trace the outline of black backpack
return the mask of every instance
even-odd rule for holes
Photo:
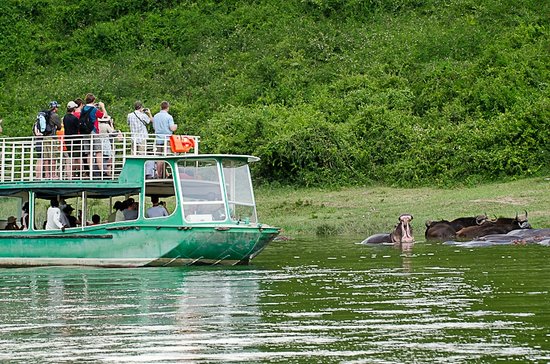
[[[51,111],[47,110],[48,111],[40,111],[37,115],[35,123],[33,126],[33,134],[36,136],[50,136],[55,134],[56,130],[56,126],[50,121],[51,117]]]
[[[93,107],[89,107],[86,112],[82,112],[79,118],[78,125],[78,130],[80,134],[91,134],[92,130],[93,130],[93,126],[91,122],[90,114],[93,109]]]

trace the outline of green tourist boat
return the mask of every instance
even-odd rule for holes
[[[198,264],[246,264],[264,249],[279,233],[279,229],[258,222],[249,166],[250,162],[258,161],[256,157],[244,155],[198,154],[199,138],[195,136],[175,136],[160,146],[154,137],[138,141],[128,134],[108,135],[98,134],[85,139],[64,137],[0,138],[0,266],[7,267],[67,265],[114,267],[175,266]],[[47,210],[52,199],[57,200],[73,224],[63,229],[46,229]],[[160,199],[167,216],[149,217],[148,210],[155,199]],[[127,209],[116,212],[111,208],[125,202]],[[137,143],[146,143],[145,152],[141,154],[136,149]]]

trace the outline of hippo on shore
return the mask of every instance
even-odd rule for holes
[[[414,217],[410,214],[403,214],[399,216],[398,223],[394,229],[391,233],[385,233],[375,234],[370,236],[361,242],[361,244],[374,244],[389,243],[393,244],[400,243],[414,243],[414,238],[412,232],[411,222]]]

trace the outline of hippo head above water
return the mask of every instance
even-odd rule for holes
[[[360,244],[383,244],[385,243],[398,244],[402,243],[409,244],[414,242],[414,238],[412,234],[411,220],[413,219],[412,215],[408,214],[403,214],[399,216],[398,223],[394,229],[391,233],[381,233],[372,235],[363,240]]]
[[[410,214],[403,214],[399,216],[398,223],[395,228],[393,232],[390,234],[391,242],[396,243],[414,243],[414,238],[412,232],[411,222],[414,217]]]

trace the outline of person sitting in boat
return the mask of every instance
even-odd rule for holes
[[[64,233],[65,227],[61,220],[61,211],[59,208],[59,201],[55,198],[50,199],[50,206],[47,211],[47,219],[45,225],[45,230],[56,230],[61,229]]]
[[[65,226],[70,227],[76,227],[77,225],[77,219],[76,217],[71,215],[74,210],[74,208],[69,204],[67,204],[64,208],[63,210],[62,219]]]
[[[133,220],[137,219],[138,215],[138,203],[134,201],[131,202],[127,201],[127,208],[123,210],[123,213],[125,217],[125,220]]]
[[[25,202],[22,208],[22,214],[20,222],[21,222],[21,230],[27,230],[29,227],[29,203],[27,202]]]
[[[123,212],[124,208],[125,208],[123,202],[119,201],[116,201],[113,206],[114,211],[109,216],[107,221],[110,222],[123,221],[125,220]]]
[[[92,223],[89,225],[96,225],[100,224],[100,216],[98,214],[94,214],[93,216],[92,214]]]
[[[164,206],[159,205],[159,197],[157,196],[151,196],[151,199],[152,207],[148,208],[146,212],[146,217],[150,218],[167,216],[169,215],[167,211]]]
[[[5,229],[6,230],[18,230],[20,229],[16,222],[17,220],[14,216],[10,216],[9,218],[8,216],[7,223]]]

